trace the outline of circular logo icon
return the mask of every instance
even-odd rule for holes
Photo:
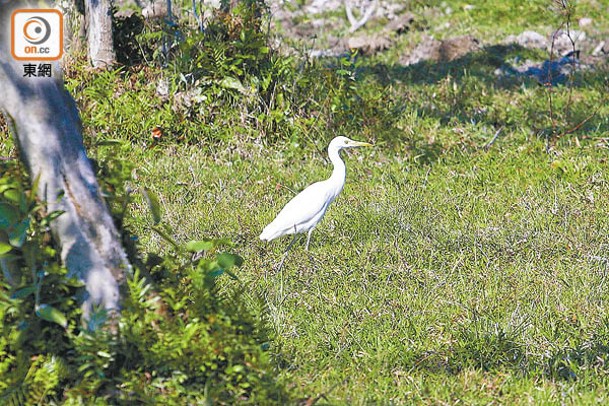
[[[31,44],[35,45],[42,44],[48,40],[51,34],[51,27],[48,21],[41,17],[36,16],[29,18],[23,26],[23,33],[26,40]]]

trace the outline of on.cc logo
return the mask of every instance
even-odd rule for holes
[[[37,45],[41,44],[47,41],[51,34],[51,27],[48,21],[42,17],[35,16],[28,19],[23,27],[23,34],[25,38],[30,44]]]
[[[13,58],[20,61],[51,61],[60,59],[63,53],[63,15],[59,10],[53,9],[18,9],[13,12],[11,20],[11,50]]]

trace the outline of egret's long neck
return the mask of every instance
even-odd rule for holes
[[[346,177],[346,168],[345,164],[341,158],[339,154],[339,150],[336,148],[329,148],[328,152],[330,160],[334,166],[332,174],[329,180],[336,188],[336,196],[341,190],[344,185]]]

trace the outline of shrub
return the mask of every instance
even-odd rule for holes
[[[253,402],[285,399],[286,393],[274,377],[272,363],[265,349],[268,345],[264,327],[264,314],[246,304],[244,293],[248,287],[241,285],[235,271],[242,261],[239,256],[223,251],[231,243],[226,240],[195,241],[181,245],[171,239],[159,223],[153,227],[170,243],[171,249],[163,255],[144,253],[145,261],[132,258],[136,270],[128,279],[124,307],[117,323],[118,329],[103,327],[106,320],[103,310],[94,313],[85,325],[80,322],[80,310],[77,303],[82,284],[70,277],[61,263],[49,234],[49,224],[62,212],[46,213],[44,204],[27,185],[29,181],[20,166],[9,161],[3,164],[0,180],[0,260],[9,265],[0,284],[0,401],[4,404],[43,404],[60,401],[76,404],[102,402],[125,404],[134,402],[215,403]],[[108,184],[116,183],[119,176],[111,177]]]

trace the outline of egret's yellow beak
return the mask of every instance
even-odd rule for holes
[[[354,146],[359,147],[373,147],[373,144],[372,144],[365,142],[354,141],[353,144]]]

